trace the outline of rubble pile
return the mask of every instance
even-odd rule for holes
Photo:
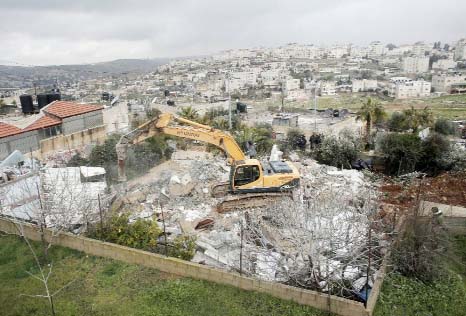
[[[105,169],[100,167],[74,167],[56,168],[42,167],[20,175],[13,180],[0,185],[0,215],[36,223],[43,222],[47,227],[67,230],[75,228],[78,233],[88,223],[97,221],[100,207],[106,204],[106,194]]]
[[[170,240],[179,234],[196,235],[197,251],[192,261],[204,264],[242,272],[259,278],[327,291],[339,286],[345,289],[352,286],[354,291],[359,291],[365,283],[367,270],[367,237],[370,215],[377,211],[376,188],[361,172],[354,170],[342,170],[332,167],[321,165],[310,159],[295,163],[299,168],[302,176],[300,188],[296,190],[293,197],[267,207],[218,214],[214,209],[219,200],[210,195],[210,186],[228,180],[229,168],[222,158],[204,157],[200,160],[185,158],[166,162],[154,168],[152,181],[140,184],[134,182],[125,194],[114,203],[113,209],[120,212],[132,211],[132,218],[153,218],[164,224]],[[374,242],[372,260],[379,255],[383,237],[374,232],[372,238]],[[376,263],[370,269],[373,274],[378,268]]]

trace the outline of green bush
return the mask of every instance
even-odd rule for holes
[[[193,236],[180,235],[175,238],[169,249],[169,256],[178,258],[189,261],[194,257],[196,246],[195,242],[196,238]]]
[[[450,169],[450,166],[446,166],[441,159],[451,151],[451,146],[449,141],[445,137],[440,134],[436,133],[431,133],[422,143],[423,151],[423,156],[417,168],[419,170],[423,170],[427,171],[431,173],[436,173],[443,170]]]
[[[450,121],[449,121],[445,119],[441,118],[437,120],[434,125],[434,131],[441,134],[446,135],[452,135],[456,134],[456,129],[455,124]]]
[[[273,145],[272,135],[273,131],[270,124],[258,124],[253,127],[243,126],[237,131],[234,134],[235,139],[238,144],[244,148],[247,141],[251,141],[255,144],[256,150],[259,155],[265,155],[269,154]]]
[[[402,132],[407,130],[406,121],[405,123],[406,118],[404,114],[400,112],[393,112],[391,116],[387,123],[389,130],[395,132]]]
[[[85,166],[89,165],[89,160],[81,156],[80,153],[78,153],[71,157],[67,164],[67,167],[74,167]]]
[[[454,148],[453,145],[449,152],[445,153],[440,157],[437,160],[438,166],[444,170],[462,171],[466,171],[466,151],[458,148]]]
[[[392,133],[394,134],[389,134],[382,138],[381,143],[381,150],[385,157],[385,172],[392,175],[398,175],[415,171],[418,163],[423,157],[424,154],[421,140],[417,135],[411,134],[404,134]]]
[[[345,131],[338,137],[332,135],[325,137],[315,153],[315,159],[320,163],[338,167],[351,168],[351,164],[357,157],[361,149],[361,140],[352,134]]]
[[[392,175],[398,175],[415,171],[420,171],[432,174],[447,170],[456,170],[458,171],[466,169],[466,153],[461,150],[453,148],[446,137],[438,133],[432,132],[423,142],[416,134],[397,133],[389,134],[382,138],[381,143],[381,150],[385,157],[385,173]]]
[[[121,245],[144,250],[149,251],[155,251],[157,244],[157,239],[162,233],[156,221],[139,219],[131,223],[129,221],[129,214],[125,213],[125,214],[116,215],[112,216],[106,226],[102,229],[98,226],[95,230],[90,232],[90,237],[99,238],[103,240]]]

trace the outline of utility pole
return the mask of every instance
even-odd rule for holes
[[[317,133],[317,86],[316,84],[314,95],[314,128]]]
[[[241,229],[240,234],[241,241],[240,248],[240,275],[242,275],[242,265],[243,249],[243,238],[244,232],[243,223],[242,220],[240,224]]]
[[[228,96],[228,107],[229,129],[230,131],[232,128],[232,121],[231,104],[230,82],[229,84],[230,75],[227,72],[226,79],[226,85]]]

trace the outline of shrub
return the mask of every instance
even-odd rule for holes
[[[434,131],[441,134],[446,135],[453,135],[456,133],[456,129],[455,124],[445,119],[441,118],[436,121],[434,125]]]
[[[405,119],[406,121],[406,118],[404,114],[400,112],[393,112],[391,116],[387,123],[388,125],[389,130],[395,132],[402,132],[407,130],[406,124]]]
[[[416,170],[416,166],[423,156],[423,150],[421,140],[417,135],[411,134],[402,134],[392,133],[394,134],[389,134],[382,138],[381,143],[381,150],[385,157],[385,170],[387,174],[398,175],[415,171]]]
[[[442,156],[437,159],[437,165],[444,170],[462,171],[466,171],[466,151],[452,146],[452,148],[447,152],[442,154]]]
[[[422,143],[423,152],[423,156],[421,160],[417,169],[431,172],[436,173],[449,167],[442,164],[441,158],[446,155],[451,151],[451,147],[449,141],[443,136],[437,133],[431,133]]]
[[[360,139],[349,133],[344,130],[340,135],[340,137],[332,136],[328,136],[324,138],[321,144],[318,148],[315,153],[315,158],[318,162],[336,167],[351,168],[351,163],[356,159],[361,148],[361,143]]]
[[[85,166],[89,165],[89,160],[81,156],[80,153],[78,153],[71,157],[67,164],[67,167],[74,167]]]
[[[102,230],[98,226],[95,231],[90,233],[90,237],[98,237],[103,239],[103,240],[121,245],[144,250],[149,251],[154,251],[157,244],[157,239],[162,233],[156,221],[138,219],[130,224],[129,219],[129,214],[125,213],[126,214],[115,215],[111,217],[106,227]]]
[[[169,256],[178,258],[189,261],[194,257],[196,246],[195,242],[196,240],[195,236],[180,235],[175,238],[172,244],[169,249]]]
[[[270,124],[258,124],[254,127],[242,126],[234,135],[236,141],[240,146],[245,147],[246,141],[252,141],[255,145],[256,150],[259,155],[264,155],[269,154],[273,145],[272,134],[272,128]]]

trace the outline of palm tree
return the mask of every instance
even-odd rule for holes
[[[191,106],[186,106],[188,107],[183,107],[177,114],[186,119],[194,121],[198,119],[199,117],[197,110],[196,110]]]
[[[370,133],[372,128],[372,123],[380,123],[386,117],[386,113],[383,107],[372,99],[373,98],[368,98],[366,102],[360,109],[357,114],[356,120],[360,120],[365,121],[366,127],[365,137],[366,139],[366,143],[369,144]]]

